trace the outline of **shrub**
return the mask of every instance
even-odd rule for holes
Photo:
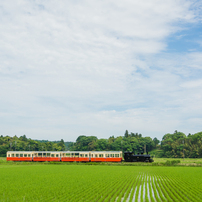
[[[170,160],[172,161],[168,160],[165,162],[166,167],[167,166],[172,166],[177,164],[180,163],[180,160]]]

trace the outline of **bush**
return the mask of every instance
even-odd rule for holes
[[[173,161],[167,160],[165,163],[166,166],[172,166],[177,164],[180,163],[180,160],[171,160]]]

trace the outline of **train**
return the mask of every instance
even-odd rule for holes
[[[123,160],[122,151],[8,151],[7,154],[7,161],[30,161],[37,162],[35,161],[41,162],[46,161],[51,162],[49,161],[68,162],[120,162],[124,161],[129,162],[153,162],[153,161],[148,154],[146,155],[143,154],[139,155],[135,155],[131,152],[124,152],[124,160]]]
[[[154,161],[148,153],[147,151],[147,154],[140,153],[142,154],[139,153],[135,154],[132,152],[124,152],[124,158],[125,162],[154,162]]]
[[[121,162],[122,160],[122,151],[8,151],[7,154],[7,161],[53,161],[72,162]]]

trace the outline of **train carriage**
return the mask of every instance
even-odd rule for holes
[[[73,161],[80,162],[78,161],[84,162],[88,162],[89,160],[89,152],[87,151],[63,151],[65,152],[61,152],[61,161],[66,162],[75,162]]]
[[[121,162],[122,160],[122,151],[92,151],[91,150],[90,155],[91,162]]]
[[[7,161],[32,161],[33,159],[33,153],[35,152],[31,151],[8,151],[7,154]]]
[[[62,160],[60,158],[60,152],[56,151],[37,151],[33,152],[33,161],[58,161]]]

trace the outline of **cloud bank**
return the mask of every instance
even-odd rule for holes
[[[201,5],[200,1],[170,0],[166,1],[154,0],[150,2],[144,1],[85,1],[76,0],[72,2],[64,1],[5,1],[0,3],[0,54],[1,63],[0,68],[0,125],[2,135],[21,135],[25,134],[29,137],[36,139],[46,139],[53,140],[62,138],[66,141],[74,141],[80,134],[94,135],[100,138],[107,138],[112,135],[117,136],[123,135],[126,130],[161,139],[165,133],[172,132],[176,129],[186,133],[193,133],[201,131],[202,111],[202,52]]]

